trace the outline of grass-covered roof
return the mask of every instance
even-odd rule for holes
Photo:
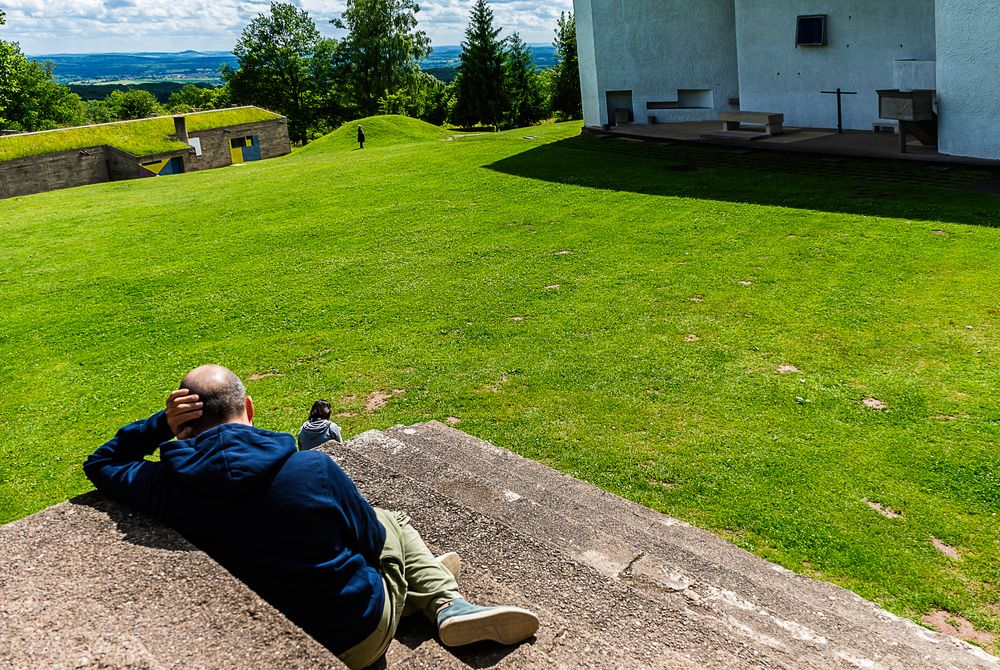
[[[59,129],[0,137],[0,161],[76,149],[105,145],[113,146],[138,156],[185,149],[189,145],[172,138],[175,129],[172,115],[145,119]],[[186,114],[189,133],[277,118],[279,115],[257,107],[241,107],[228,109]]]

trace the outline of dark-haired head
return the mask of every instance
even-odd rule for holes
[[[249,423],[252,419],[252,406],[247,397],[245,386],[238,376],[223,366],[215,365],[204,365],[193,370],[184,377],[180,386],[199,396],[199,401],[203,403],[202,416],[186,424],[194,430],[195,435],[215,426],[227,423],[242,422]]]
[[[332,409],[331,405],[328,401],[320,399],[314,402],[310,411],[309,420],[313,420],[322,419],[327,420],[330,418]]]

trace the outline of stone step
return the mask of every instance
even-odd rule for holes
[[[573,495],[564,491],[580,489],[578,482],[547,468],[548,474],[564,481],[550,482],[551,486],[535,488],[530,499],[525,493],[545,477],[525,482],[523,473],[512,473],[491,462],[482,478],[467,471],[482,465],[466,435],[443,427],[438,437],[461,439],[461,449],[438,447],[446,441],[417,427],[389,431],[405,445],[406,465],[426,483],[433,481],[451,495],[534,536],[554,541],[569,551],[574,559],[588,564],[612,578],[622,579],[653,597],[660,593],[680,592],[697,608],[710,610],[716,618],[739,624],[739,630],[775,645],[777,641],[801,659],[817,653],[816,648],[824,648],[831,629],[835,635],[853,640],[854,649],[835,648],[837,652],[859,658],[878,649],[880,657],[910,658],[918,651],[906,644],[909,638],[886,640],[874,634],[869,624],[872,606],[848,592],[836,593],[849,602],[862,604],[845,614],[824,591],[820,610],[815,599],[809,599],[807,587],[823,584],[787,573],[787,580],[774,580],[775,567],[737,548],[737,557],[766,568],[763,575],[751,578],[734,570],[729,558],[720,561],[705,540],[695,550],[680,548],[670,541],[672,527],[656,524],[657,535],[646,532],[648,524],[631,529],[608,513],[608,494],[595,495],[595,488],[584,489],[589,495]],[[524,470],[538,470],[540,466],[521,459]],[[708,535],[727,552],[735,547]],[[561,514],[561,509],[572,509],[572,515]],[[503,487],[495,487],[494,481],[503,481]],[[433,452],[440,451],[440,461]]]
[[[97,495],[88,494],[0,527],[0,669],[72,668],[81,670],[191,668],[209,670],[295,668],[343,670],[346,666],[238,580],[172,530]]]
[[[571,560],[599,572],[608,583],[618,582],[675,610],[698,613],[758,647],[780,651],[769,659],[779,665],[782,653],[820,667],[945,668],[997,667],[995,659],[976,647],[929,631],[892,615],[838,587],[802,577],[760,559],[712,535],[629,502],[442,425],[434,423],[360,435],[345,448],[331,451],[340,460],[349,452],[360,453],[434,488],[438,493],[561,550]]]
[[[343,447],[331,445],[320,449],[332,454],[374,505],[407,511],[432,551],[456,550],[463,558],[461,589],[473,602],[511,604],[533,609],[543,622],[534,642],[509,649],[490,645],[466,650],[441,649],[426,628],[414,638],[404,628],[388,653],[389,667],[608,668],[716,669],[797,668],[799,659],[789,656],[784,650],[766,648],[682,603],[686,599],[678,593],[654,600],[620,580],[614,580],[577,561],[553,545],[521,533],[503,522],[477,511],[378,460],[366,446],[375,437],[402,449],[403,444],[373,431]],[[449,658],[459,659],[455,666]]]

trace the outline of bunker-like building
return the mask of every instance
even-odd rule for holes
[[[991,0],[574,0],[586,127],[634,123],[658,123],[717,119],[720,112],[741,110],[781,113],[787,125],[816,128],[837,127],[837,97],[826,92],[842,90],[843,128],[870,131],[880,120],[877,90],[936,90],[939,152],[959,156],[1000,159],[1000,1]]]

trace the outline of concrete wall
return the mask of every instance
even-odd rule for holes
[[[738,95],[734,5],[732,0],[575,0],[584,105],[585,125],[599,126],[613,121],[613,112],[608,107],[608,92],[631,92],[631,107],[635,121],[643,123],[653,114],[660,122],[716,118],[718,111],[733,108],[728,101]],[[675,109],[647,109],[649,103],[678,103]],[[678,90],[710,92],[706,93],[678,97]]]
[[[937,34],[938,40],[937,77],[939,104],[939,149],[941,153],[984,158],[1000,159],[1000,42],[1000,2],[996,0],[937,0]]]
[[[32,194],[46,191],[109,181],[108,156],[107,147],[92,147],[82,150],[74,150],[36,156],[0,161],[0,198],[4,198]]]
[[[189,138],[201,138],[202,156],[196,156],[192,151],[185,156],[185,171],[195,171],[232,165],[230,150],[230,139],[234,137],[257,135],[262,160],[290,154],[290,144],[287,123],[284,118],[189,133]]]
[[[118,180],[140,178],[140,163],[179,156],[183,159],[184,171],[195,171],[231,165],[230,137],[257,136],[261,159],[273,158],[291,153],[287,125],[283,118],[193,133],[190,137],[201,137],[203,156],[196,156],[193,149],[169,152],[139,157],[114,147],[104,146],[0,161],[0,198],[26,195],[59,189]]]
[[[894,88],[894,60],[935,60],[935,0],[781,0],[735,0],[741,109],[784,113],[786,126],[837,127],[836,96],[820,93],[838,88],[859,93],[844,97],[844,127],[869,131],[878,117],[877,89]],[[828,13],[828,45],[821,47],[795,47],[796,16]],[[982,0],[981,4],[996,5],[996,0]]]

